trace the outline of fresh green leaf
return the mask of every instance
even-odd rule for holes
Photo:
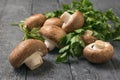
[[[56,11],[45,13],[44,13],[47,18],[58,17],[63,13],[63,10],[56,10]]]
[[[75,36],[75,34],[74,33],[70,33],[66,35],[67,40],[66,43],[67,44],[69,44],[73,36]]]
[[[38,28],[34,28],[30,31],[27,27],[27,26],[24,25],[24,21],[21,21],[21,22],[17,24],[13,24],[14,26],[18,26],[24,34],[23,39],[23,40],[30,39],[36,39],[44,41],[44,39],[39,33],[39,29]]]
[[[85,30],[83,29],[78,29],[74,31],[76,33],[81,35],[84,34]]]
[[[60,48],[61,47],[66,45],[67,37],[65,36],[61,38],[59,44]]]
[[[69,49],[69,45],[66,46],[59,50],[59,53],[63,53]]]
[[[74,42],[71,46],[72,56],[75,57],[79,58],[82,54],[83,47],[82,47],[80,42]]]
[[[62,6],[64,11],[66,11],[70,9],[70,6],[66,4],[63,4]]]
[[[119,41],[120,41],[120,36],[117,37],[112,40]]]
[[[66,52],[62,54],[61,54],[57,57],[56,62],[63,62],[63,63],[67,62],[67,52]]]

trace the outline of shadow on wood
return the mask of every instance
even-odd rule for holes
[[[37,75],[41,76],[39,75],[43,76],[49,72],[49,70],[50,72],[52,68],[53,70],[54,66],[50,61],[44,60],[44,61],[43,65],[42,65],[36,69],[35,70],[31,70],[27,68],[29,73],[34,73],[31,75],[36,75],[37,77]],[[29,76],[31,76],[30,74]]]

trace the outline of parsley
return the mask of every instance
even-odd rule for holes
[[[22,21],[18,24],[11,24],[14,26],[18,26],[23,33],[23,35],[24,33],[23,40],[30,39],[36,39],[44,41],[44,39],[39,33],[39,29],[38,28],[34,28],[31,30],[28,29],[27,26],[24,25],[24,21]]]
[[[82,51],[85,46],[85,44],[81,38],[81,34],[82,36],[85,32],[85,30],[83,29],[78,29],[73,32],[66,35],[62,38],[61,38],[59,46],[65,46],[59,50],[60,55],[57,57],[56,62],[67,62],[68,55],[69,56],[71,56],[75,58],[76,57],[78,58],[82,55]],[[65,55],[64,56],[64,57],[61,56]]]
[[[56,62],[66,62],[67,60],[67,56],[71,55],[69,56],[80,58],[81,54],[82,56],[82,51],[85,46],[85,44],[80,37],[81,36],[83,35],[86,30],[90,30],[93,31],[93,37],[94,35],[97,39],[104,40],[120,40],[120,35],[119,37],[120,31],[120,24],[119,19],[116,14],[111,10],[113,9],[110,9],[104,12],[97,10],[95,10],[92,3],[88,0],[80,0],[82,1],[73,0],[73,1],[70,5],[64,4],[63,6],[63,10],[62,8],[59,12],[59,10],[53,12],[54,16],[50,16],[49,14],[49,18],[52,17],[59,17],[62,13],[66,11],[70,13],[71,14],[72,14],[77,10],[83,13],[85,20],[84,27],[83,25],[82,29],[75,30],[74,32],[68,34],[61,39],[60,45],[64,46],[64,47],[60,49],[59,53],[61,54],[57,57]],[[64,56],[64,57],[61,56],[65,55]]]

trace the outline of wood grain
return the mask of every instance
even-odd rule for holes
[[[70,70],[69,64],[61,64],[63,63],[57,64],[56,65],[55,60],[58,54],[58,50],[54,50],[54,51],[48,53],[48,55],[44,57],[44,64],[40,67],[37,69],[33,71],[28,70],[27,75],[27,80],[72,80],[72,76]],[[41,13],[53,11],[59,9],[59,6],[57,0],[34,0],[33,3],[33,7],[32,14]]]
[[[73,80],[119,80],[120,78],[118,78],[119,76],[118,77],[119,73],[120,75],[119,70],[115,70],[118,69],[120,60],[119,61],[118,54],[119,50],[115,47],[115,57],[116,59],[114,60],[114,56],[112,60],[113,61],[108,61],[107,63],[101,64],[93,64],[89,63],[83,56],[78,62],[78,60],[74,60],[70,58],[70,63],[71,71],[73,76]],[[116,8],[120,7],[118,4],[120,2],[117,0],[110,0],[112,1],[107,0],[103,1],[105,0],[91,0],[94,5],[94,7],[97,11],[97,9],[103,11],[105,11],[109,9],[109,8],[113,8],[113,11],[116,12],[116,13],[120,18],[119,13],[120,15],[119,11],[120,10],[116,10]],[[59,1],[62,7],[63,2],[64,3],[70,3],[70,1],[59,0]],[[118,60],[117,63],[115,60]],[[119,42],[118,44],[120,44]]]
[[[0,11],[1,9],[0,14],[0,80],[25,80],[26,72],[26,68],[27,67],[23,66],[19,69],[13,69],[9,62],[9,61],[8,57],[13,48],[22,40],[22,36],[23,36],[21,31],[20,31],[18,27],[14,27],[10,25],[15,22],[19,22],[19,21],[24,19],[26,17],[30,15],[31,9],[30,9],[31,4],[31,0],[0,0]]]
[[[120,80],[120,42],[110,42],[113,44],[115,51],[115,53],[112,59],[109,61],[105,63],[101,64],[92,64],[87,61],[84,57],[82,57],[78,60],[74,60],[71,58],[69,58],[69,63],[64,64],[62,63],[55,63],[55,60],[58,54],[58,49],[56,49],[48,54],[48,55],[44,57],[44,63],[42,66],[35,70],[31,71],[24,65],[20,68],[18,69],[13,69],[8,60],[8,57],[10,53],[19,42],[23,40],[22,39],[23,34],[18,27],[14,27],[9,24],[14,23],[21,21],[19,20],[23,20],[29,16],[33,14],[39,13],[43,13],[53,11],[61,8],[62,6],[62,4],[68,4],[72,2],[72,0],[0,0],[0,80]],[[89,0],[93,2],[94,6],[94,8],[99,10],[104,11],[108,10],[110,8],[114,9],[113,10],[119,17],[120,19],[120,4],[119,6],[120,0]]]

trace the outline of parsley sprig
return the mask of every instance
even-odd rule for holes
[[[57,57],[56,62],[67,62],[68,58],[67,60],[68,56],[69,55],[75,58],[75,57],[79,58],[82,54],[82,51],[85,46],[85,44],[82,39],[81,36],[81,34],[82,36],[85,31],[82,29],[77,29],[79,30],[75,30],[74,32],[68,34],[62,38],[61,37],[61,41],[59,45],[60,46],[65,46],[59,50],[60,55]]]
[[[27,26],[24,25],[24,21],[21,21],[17,24],[11,24],[14,26],[18,26],[23,33],[24,34],[23,39],[23,40],[32,39],[36,39],[44,41],[44,39],[39,33],[39,29],[38,28],[34,28],[31,30],[28,29]]]

